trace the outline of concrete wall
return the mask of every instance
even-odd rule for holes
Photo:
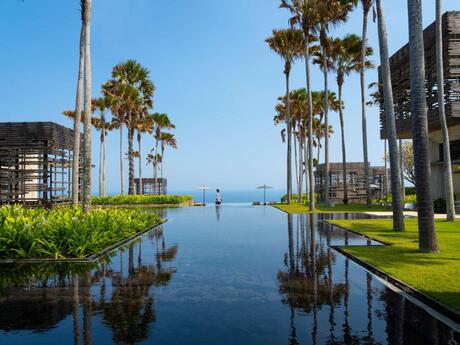
[[[442,134],[440,130],[429,132],[429,142],[431,166],[432,170],[432,176],[433,196],[436,200],[436,198],[444,198],[445,194],[444,189],[444,179],[443,164],[440,160],[439,151],[439,146],[442,142]],[[460,173],[455,173],[453,174],[454,194],[457,201],[460,200]],[[449,133],[451,141],[460,140],[460,125],[457,125],[449,127]],[[454,172],[456,172],[455,166],[453,166]]]

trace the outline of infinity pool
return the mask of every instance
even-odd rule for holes
[[[333,250],[330,246],[348,244],[374,245],[367,240],[322,223],[318,216],[289,215],[270,207],[254,207],[242,205],[226,205],[219,207],[170,209],[163,212],[169,221],[130,245],[113,253],[106,261],[91,265],[47,265],[3,266],[0,272],[0,344],[233,344],[459,344],[460,335],[450,328],[384,285],[375,277]]]

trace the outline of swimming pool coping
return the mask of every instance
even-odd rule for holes
[[[460,313],[420,291],[406,283],[398,279],[367,262],[344,250],[344,247],[349,247],[358,246],[360,245],[344,246],[339,246],[335,245],[330,247],[339,253],[343,255],[370,272],[385,281],[395,286],[410,296],[420,301],[427,306],[459,325],[460,325]],[[380,243],[385,246],[391,246],[391,245],[350,229],[337,225],[326,220],[320,220],[323,222],[349,232],[360,236]]]
[[[58,259],[48,258],[26,259],[0,259],[0,264],[27,264],[50,263],[93,263],[114,251],[127,244],[136,240],[148,232],[153,230],[169,221],[169,219],[164,219],[150,227],[144,229],[129,237],[119,241],[105,248],[97,253],[89,255],[85,257],[81,258],[62,258]]]

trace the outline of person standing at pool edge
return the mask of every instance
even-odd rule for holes
[[[217,205],[221,205],[222,201],[221,194],[220,195],[220,190],[218,189],[216,189],[216,197],[215,204]]]

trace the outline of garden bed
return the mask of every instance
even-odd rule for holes
[[[86,215],[80,207],[61,207],[53,209],[28,209],[21,206],[2,206],[0,210],[0,263],[25,262],[63,261],[74,262],[90,262],[95,260],[124,244],[137,238],[163,222],[156,214],[137,210],[121,209],[95,209]]]
[[[113,195],[115,196],[97,197],[92,197],[92,205],[109,206],[136,207],[157,207],[174,206],[178,207],[183,206],[190,206],[193,202],[192,196],[188,195]]]

